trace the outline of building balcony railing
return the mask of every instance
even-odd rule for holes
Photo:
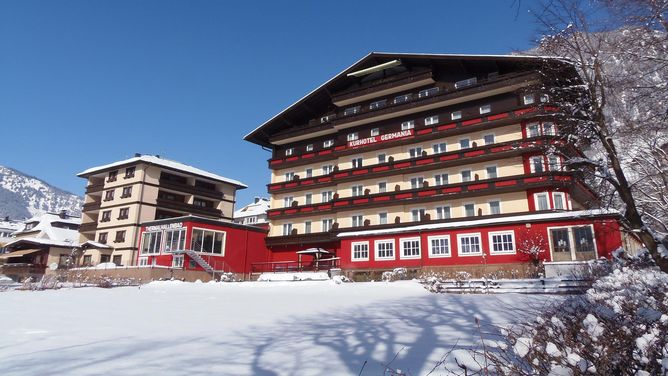
[[[99,210],[101,206],[101,202],[91,202],[83,205],[83,211],[86,212],[94,211]]]
[[[308,178],[302,178],[284,182],[268,184],[268,192],[272,194],[294,191],[317,187],[332,186],[342,182],[393,175],[399,173],[403,174],[414,173],[434,169],[475,163],[521,155],[530,151],[543,148],[547,145],[563,144],[563,142],[555,136],[542,136],[510,141],[454,151],[441,153],[360,167],[336,171],[329,174]]]
[[[86,186],[86,191],[84,192],[88,194],[93,193],[100,192],[103,190],[104,186],[104,182],[99,182],[101,183],[96,183]]]
[[[80,225],[79,232],[83,233],[86,232],[93,232],[97,230],[97,223],[95,222],[91,222],[93,223],[84,223]]]
[[[297,234],[284,236],[270,237],[265,237],[265,244],[270,247],[279,246],[289,244],[301,244],[305,245],[318,243],[319,244],[324,244],[337,241],[337,237],[335,231],[329,231],[327,232],[323,232],[303,234]]]
[[[165,179],[159,179],[159,185],[163,188],[180,192],[183,192],[199,196],[209,197],[214,199],[221,200],[224,198],[224,194],[222,192],[210,190],[205,189],[188,184],[180,183],[172,181]]]
[[[276,209],[272,209],[267,212],[268,218],[272,220],[302,216],[319,215],[330,212],[348,211],[365,207],[375,207],[393,205],[401,205],[405,203],[417,203],[441,200],[462,198],[521,191],[534,188],[549,187],[566,187],[572,185],[574,181],[574,172],[544,172],[535,174],[517,175],[506,177],[465,182],[461,183],[432,186],[427,186],[420,188],[342,198],[335,199],[330,202]]]
[[[156,202],[158,208],[173,209],[181,212],[206,215],[207,216],[222,217],[222,211],[218,209],[214,208],[204,207],[186,203],[182,202],[159,198],[158,198]]]
[[[415,83],[423,83],[427,84],[434,81],[432,77],[432,73],[430,70],[417,73],[411,72],[389,77],[383,80],[374,83],[368,86],[348,90],[336,94],[332,96],[332,102],[338,106],[344,106],[355,101],[356,98],[365,98],[371,95],[378,97],[383,95],[374,95],[375,93],[394,92],[403,91],[405,87]]]
[[[481,128],[489,129],[493,127],[502,126],[542,115],[546,115],[555,112],[559,108],[552,106],[533,106],[529,107],[523,106],[509,111],[493,114],[486,116],[464,119],[457,121],[443,121],[431,126],[416,128],[412,137],[375,144],[365,147],[348,147],[348,145],[340,145],[329,149],[282,158],[269,159],[268,164],[271,169],[281,169],[327,160],[335,159],[340,156],[355,153],[361,150],[368,151],[378,148],[385,148],[402,143],[415,142],[452,136],[475,131]]]

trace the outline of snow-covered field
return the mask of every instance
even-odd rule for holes
[[[199,284],[175,282],[156,282],[140,287],[63,289],[52,291],[9,291],[0,293],[0,310],[4,319],[0,339],[0,375],[80,375],[84,374],[131,375],[169,374],[178,375],[357,375],[365,363],[363,375],[383,374],[383,365],[398,355],[391,365],[415,375],[425,375],[454,343],[464,347],[479,344],[480,337],[474,318],[480,318],[484,333],[491,330],[490,324],[501,324],[521,320],[517,309],[524,310],[529,305],[543,304],[550,298],[533,295],[454,295],[429,293],[414,281],[336,284],[331,281],[307,282],[262,282]]]

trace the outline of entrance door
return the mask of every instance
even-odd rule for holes
[[[576,261],[591,260],[596,258],[596,252],[592,226],[575,226],[573,227],[553,228],[549,230],[550,234],[552,253],[552,261]]]

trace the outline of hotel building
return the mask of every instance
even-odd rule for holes
[[[338,257],[340,268],[352,271],[391,269],[396,267],[423,268],[475,268],[494,264],[497,269],[513,268],[529,259],[521,250],[528,242],[545,240],[545,252],[539,257],[554,262],[579,261],[606,256],[623,242],[616,214],[596,209],[599,198],[577,173],[564,168],[564,159],[583,155],[564,139],[569,125],[550,98],[550,88],[538,71],[547,64],[564,77],[578,79],[572,66],[562,61],[535,57],[503,56],[473,56],[371,53],[248,134],[245,139],[273,151],[269,164],[271,172],[268,246],[272,252],[272,261],[294,261],[305,248],[321,248]]]
[[[76,175],[87,179],[87,183],[80,235],[80,243],[85,244],[82,260],[82,265],[95,265],[99,263],[113,262],[117,265],[134,265],[138,255],[139,237],[141,224],[150,221],[194,215],[199,217],[231,222],[233,218],[236,190],[246,188],[245,184],[197,168],[156,156],[138,154],[132,158],[106,165],[91,168]]]

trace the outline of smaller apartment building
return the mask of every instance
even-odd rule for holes
[[[87,183],[81,228],[81,242],[95,242],[85,250],[83,257],[86,264],[95,265],[99,263],[112,262],[118,265],[133,265],[137,259],[141,223],[157,220],[193,215],[211,219],[232,222],[237,189],[247,188],[243,183],[190,166],[158,156],[137,154],[132,158],[106,165],[91,168],[78,174],[78,176],[87,179]]]

